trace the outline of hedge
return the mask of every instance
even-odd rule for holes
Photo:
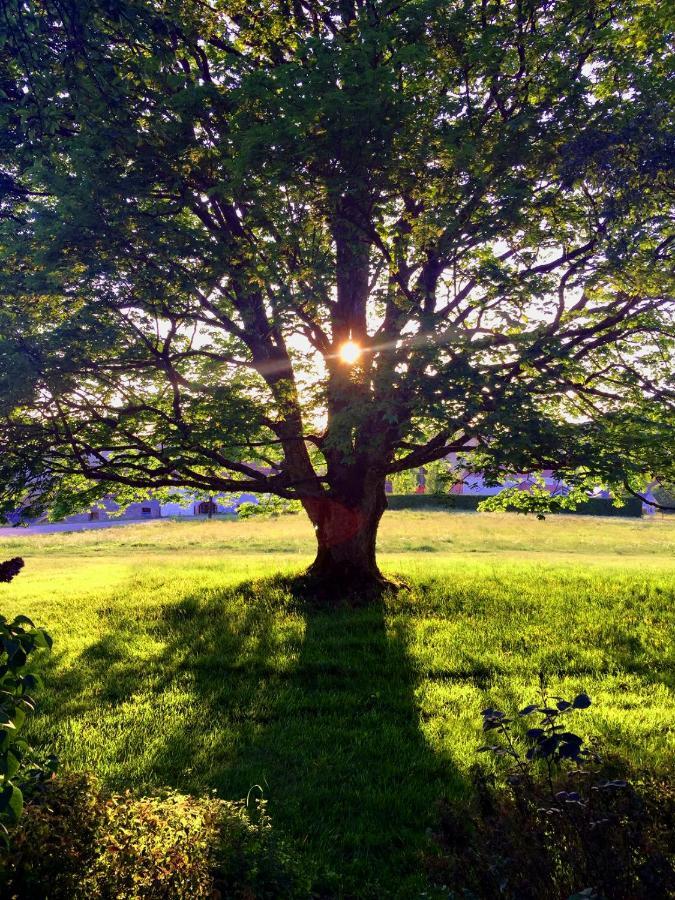
[[[482,500],[486,499],[488,495],[452,494],[388,494],[387,499],[389,509],[396,510],[410,509],[415,510],[445,509],[449,511],[475,511]],[[623,506],[616,508],[611,500],[602,498],[592,498],[580,505],[574,510],[567,510],[562,514],[620,517],[635,517],[640,518],[642,514],[642,502],[637,498],[632,497],[625,500]]]

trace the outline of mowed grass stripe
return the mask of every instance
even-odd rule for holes
[[[627,556],[636,555],[672,556],[675,549],[675,522],[659,515],[641,520],[597,517],[550,516],[543,521],[513,514],[448,513],[443,511],[391,511],[384,514],[378,537],[379,551],[383,553],[435,553],[462,552],[481,553],[518,551],[546,555],[569,554]],[[306,554],[313,544],[312,526],[302,513],[291,517],[240,521],[235,517],[217,517],[209,523],[203,519],[161,520],[128,525],[122,528],[95,529],[76,532],[33,535],[26,529],[18,528],[9,536],[0,536],[0,552],[48,555],[125,555],[145,550],[149,552],[201,551]]]

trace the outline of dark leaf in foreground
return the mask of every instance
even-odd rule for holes
[[[0,582],[11,582],[21,570],[24,566],[24,562],[22,558],[16,557],[0,563]]]

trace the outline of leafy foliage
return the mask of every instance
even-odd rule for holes
[[[19,557],[15,557],[11,559],[0,563],[0,583],[9,583],[20,572],[24,565],[24,561]]]
[[[560,799],[552,805],[547,784],[535,780],[526,788],[521,784],[508,793],[495,788],[477,768],[473,776],[478,798],[471,814],[448,803],[441,804],[440,822],[435,835],[437,848],[427,856],[428,869],[434,881],[462,891],[467,900],[538,900],[543,897],[633,900],[650,900],[671,895],[675,886],[675,849],[672,836],[675,823],[675,798],[670,784],[644,777],[619,789],[602,787],[602,781],[590,793],[588,802]],[[578,792],[563,775],[555,783],[556,793],[569,795]]]
[[[583,692],[568,700],[558,696],[549,700],[542,684],[541,700],[520,710],[517,719],[540,715],[539,727],[528,728],[522,739],[514,731],[515,720],[493,707],[482,710],[483,731],[500,735],[501,742],[479,748],[508,762],[506,770],[509,793],[497,792],[480,769],[473,768],[479,808],[471,818],[460,820],[450,804],[442,804],[440,828],[436,836],[440,854],[428,858],[436,880],[447,877],[469,897],[531,900],[542,896],[597,899],[613,897],[630,900],[669,896],[675,886],[675,845],[672,841],[675,799],[667,785],[648,779],[638,787],[616,776],[617,762],[602,769],[599,754],[584,747],[584,739],[567,729],[567,720],[574,711],[590,708],[592,700]],[[546,777],[539,777],[538,764],[544,764]]]
[[[91,777],[61,773],[58,777],[48,783],[45,790],[26,805],[22,819],[12,830],[11,845],[3,855],[0,870],[0,885],[8,896],[43,898],[73,896],[79,882],[94,863],[97,853],[96,837],[102,820],[102,802],[98,785]]]
[[[588,500],[588,496],[582,490],[578,489],[563,493],[553,494],[543,486],[535,482],[526,489],[514,487],[507,487],[498,494],[490,496],[482,500],[477,508],[481,511],[492,511],[503,510],[524,513],[535,513],[539,519],[543,519],[546,513],[553,513],[565,511],[573,511],[581,504]]]
[[[572,712],[589,708],[592,702],[587,694],[582,692],[569,701],[559,696],[549,700],[542,678],[540,703],[528,705],[519,711],[518,717],[523,718],[538,715],[543,717],[537,727],[528,728],[524,735],[529,748],[522,755],[517,750],[512,727],[514,720],[507,717],[504,712],[490,707],[482,711],[484,733],[494,731],[503,738],[502,744],[494,744],[481,747],[479,752],[488,752],[514,761],[509,779],[513,784],[522,778],[531,778],[531,769],[539,761],[545,762],[549,784],[552,790],[554,772],[559,771],[566,762],[576,763],[578,769],[586,759],[598,760],[597,755],[583,747],[584,741],[579,735],[566,729],[564,721]],[[568,802],[581,802],[577,793],[571,796],[550,797]],[[615,788],[621,785],[611,784]]]
[[[297,501],[290,501],[270,495],[260,499],[259,503],[247,502],[241,503],[237,509],[237,514],[239,518],[244,519],[259,517],[276,517],[280,515],[293,514],[300,511],[302,505]]]
[[[275,835],[263,801],[251,806],[209,798],[200,799],[172,792],[158,797],[135,797],[129,792],[122,795],[108,795],[93,777],[71,773],[52,781],[46,791],[26,807],[25,815],[13,835],[11,851],[5,858],[1,877],[9,896],[49,897],[58,900],[95,897],[104,898],[211,898],[218,895],[262,898],[307,896],[306,882],[291,851]]]
[[[506,506],[506,512],[535,513],[538,520],[544,520],[549,514],[558,512],[569,515],[577,515],[628,518],[642,518],[642,500],[636,497],[626,498],[619,501],[608,498],[588,497],[574,505],[556,507],[548,493],[541,504],[538,500],[538,491],[534,492],[534,496],[528,491],[520,490],[512,494],[508,492],[506,498],[498,503],[492,503],[493,495],[467,494],[394,494],[388,496],[388,508],[392,510],[423,510],[427,511],[444,509],[449,512],[458,511],[483,511],[487,503],[487,511],[502,511]],[[497,528],[496,523],[490,522],[491,528]]]
[[[52,641],[48,633],[35,625],[27,616],[20,615],[11,620],[0,614],[0,827],[5,838],[9,834],[7,826],[17,822],[22,813],[26,788],[32,788],[55,770],[56,761],[52,756],[45,762],[37,759],[29,743],[21,733],[27,718],[35,709],[34,691],[42,686],[38,675],[31,671],[31,664],[37,651],[51,649]],[[10,582],[23,566],[23,559],[14,558],[0,564],[0,582]]]

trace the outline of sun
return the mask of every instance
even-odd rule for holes
[[[357,362],[362,352],[362,349],[355,341],[349,340],[340,346],[339,354],[341,361],[347,364],[352,365]]]

